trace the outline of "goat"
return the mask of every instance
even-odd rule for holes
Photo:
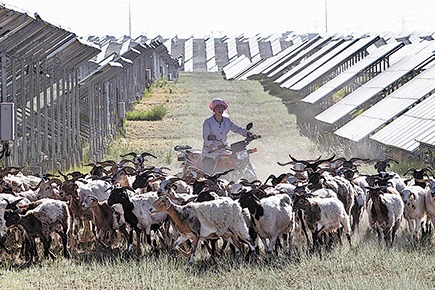
[[[426,178],[430,178],[428,174],[426,173],[431,173],[432,177],[434,177],[434,175],[430,168],[426,167],[423,168],[418,170],[419,169],[413,168],[409,168],[404,174],[405,177],[408,173],[411,173],[414,179],[408,180],[407,185],[411,186],[412,185],[416,185],[425,188],[427,183],[428,179],[424,179],[426,176]]]
[[[181,251],[186,256],[190,256],[188,262],[192,265],[198,243],[204,239],[223,237],[232,241],[236,248],[240,248],[239,240],[249,245],[251,253],[255,250],[254,246],[250,243],[248,229],[245,222],[240,205],[235,201],[233,201],[229,198],[220,198],[215,200],[197,203],[190,203],[183,206],[174,204],[167,196],[163,195],[155,201],[150,209],[150,212],[167,212],[175,224],[175,226],[181,235],[174,244],[174,248]],[[181,243],[188,240],[192,240],[192,248],[190,254],[179,247]]]
[[[423,225],[423,221],[426,217],[426,213],[425,198],[426,193],[425,189],[419,186],[408,186],[401,192],[401,196],[404,203],[404,217],[407,221],[409,229],[411,241],[414,241],[414,235],[416,236],[415,238],[418,239],[419,226]]]
[[[426,225],[429,232],[431,232],[432,225],[433,226],[435,226],[435,180],[430,179],[432,180],[428,180],[427,186],[425,190],[425,204],[427,216],[427,221]]]
[[[6,252],[10,252],[9,251],[6,247],[5,243],[7,231],[8,231],[8,227],[6,226],[6,222],[4,218],[4,214],[7,209],[16,209],[17,205],[21,205],[31,203],[28,199],[20,197],[17,197],[13,195],[9,194],[0,193],[0,247],[4,249],[5,249]]]
[[[320,233],[332,233],[342,227],[346,235],[349,245],[351,245],[351,233],[350,220],[342,202],[336,198],[325,198],[315,197],[311,194],[302,194],[304,195],[295,194],[293,200],[294,212],[301,210],[304,212],[304,221],[312,233],[313,243],[312,251],[318,249],[320,250],[318,237]]]
[[[116,234],[116,228],[119,228],[126,238],[128,238],[128,234],[125,228],[125,224],[117,225],[115,224],[116,218],[115,214],[115,210],[107,204],[107,201],[100,202],[96,196],[92,195],[87,195],[84,199],[82,203],[82,208],[85,210],[91,208],[93,215],[93,223],[96,227],[95,236],[97,241],[101,243],[105,247],[110,247]],[[108,237],[107,238],[108,243],[105,243],[104,237]]]
[[[375,229],[378,235],[378,241],[381,242],[381,229],[383,233],[385,241],[387,246],[392,246],[396,236],[397,230],[399,229],[401,221],[403,217],[404,207],[404,203],[401,197],[397,194],[387,193],[387,186],[368,186],[369,194],[368,217],[370,226]]]
[[[37,252],[35,240],[33,240],[38,236],[43,244],[45,257],[50,256],[53,260],[57,257],[50,251],[50,247],[52,239],[50,234],[54,232],[58,233],[62,239],[63,251],[63,257],[69,257],[69,254],[67,246],[68,240],[68,236],[71,220],[67,203],[59,200],[45,198],[37,201],[34,204],[26,213],[20,215],[18,207],[16,210],[9,209],[5,211],[4,216],[6,222],[6,226],[21,225],[27,233],[29,239],[31,256],[29,262],[33,262],[33,257]]]
[[[151,215],[148,209],[150,208],[154,201],[158,198],[156,192],[149,192],[142,194],[140,194],[129,197],[128,190],[135,191],[130,187],[122,187],[120,188],[113,188],[107,201],[109,206],[113,206],[115,204],[121,204],[124,212],[124,219],[131,227],[128,239],[128,250],[131,250],[133,242],[133,231],[136,231],[137,243],[137,251],[141,254],[140,239],[142,230],[145,230],[147,242],[156,252],[156,245],[151,243],[151,230],[157,231],[166,220],[168,215],[165,213],[160,213]]]
[[[241,195],[239,202],[242,208],[248,208],[254,225],[254,229],[262,241],[266,251],[266,259],[271,255],[277,240],[281,235],[291,234],[294,229],[294,216],[292,208],[292,202],[290,198],[287,194],[280,194],[259,199],[255,195],[250,192]],[[271,240],[268,246],[266,242],[266,239]]]

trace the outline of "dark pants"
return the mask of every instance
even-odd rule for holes
[[[212,175],[216,160],[208,157],[203,157],[202,162],[204,172],[210,175]]]

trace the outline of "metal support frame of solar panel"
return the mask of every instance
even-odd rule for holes
[[[261,59],[259,47],[258,43],[259,39],[256,37],[253,37],[249,38],[249,42],[250,55],[254,57],[250,57],[250,65],[241,67],[240,68],[239,72],[233,72],[231,75],[231,79],[238,80],[246,73],[264,61],[264,59]]]
[[[389,87],[408,74],[432,57],[431,48],[431,43],[421,43],[419,44],[405,46],[390,57],[390,67],[386,69],[381,73],[374,77],[333,105],[316,116],[315,119],[330,124],[334,124],[352,112],[360,108],[366,103],[382,93],[383,93],[384,89]]]
[[[279,65],[276,69],[268,74],[267,77],[275,82],[279,78],[288,72],[288,70],[296,66],[302,62],[305,64],[308,58],[310,58],[321,50],[324,51],[325,46],[329,46],[333,41],[332,37],[327,37],[305,48],[283,63]],[[336,41],[339,42],[341,41]]]
[[[435,150],[435,132],[431,131],[428,135],[417,141],[419,141],[422,147],[434,148]]]
[[[375,37],[369,37],[361,38],[356,42],[352,45],[332,58],[326,63],[302,79],[298,82],[287,88],[291,90],[300,91],[311,85],[315,83],[321,84],[325,76],[329,76],[332,73],[337,72],[340,66],[345,70],[347,65],[351,66],[355,61],[355,63],[364,58],[367,54],[367,48],[372,45],[379,39],[379,35]]]
[[[64,149],[73,147],[72,143],[79,143],[77,128],[77,104],[75,96],[78,90],[77,83],[78,83],[76,71],[80,62],[84,62],[98,53],[98,49],[82,44],[74,34],[42,20],[29,17],[26,13],[22,13],[12,10],[0,5],[0,17],[2,38],[0,44],[3,55],[3,62],[2,73],[7,77],[8,81],[3,83],[2,94],[2,100],[13,102],[15,106],[16,140],[23,138],[27,140],[13,146],[12,163],[35,164],[34,154],[43,152],[56,158],[71,159],[71,152],[65,155],[59,146],[63,142]],[[59,119],[62,113],[62,120],[66,119],[65,123]],[[48,96],[47,90],[51,90]]]
[[[249,49],[250,53],[250,58],[251,62],[256,63],[261,60],[259,44],[258,42],[260,39],[259,37],[255,36],[248,38]]]
[[[194,57],[193,50],[193,37],[190,37],[189,39],[185,41],[184,46],[184,70],[187,71],[193,71],[193,61]]]
[[[274,55],[266,59],[250,70],[239,76],[237,79],[245,80],[252,76],[265,74],[263,72],[269,69],[269,68],[285,58],[291,58],[291,54],[302,46],[311,45],[310,40],[303,40],[299,37],[295,39],[297,40],[293,40],[294,44],[288,47]],[[312,38],[314,42],[320,39],[320,36],[316,36]]]
[[[247,78],[246,76],[250,74],[250,72],[254,70],[259,66],[267,60],[265,59],[261,59],[253,64],[252,62],[250,66],[246,68],[238,74],[232,79],[236,80],[247,80]]]
[[[287,55],[292,52],[295,48],[295,46],[291,46],[286,48],[286,49],[271,57],[264,59],[264,61],[260,63],[259,62],[257,66],[250,71],[246,72],[238,77],[238,79],[244,80],[254,75],[259,74],[264,70],[275,62],[279,60]]]
[[[391,120],[405,111],[429,93],[435,89],[435,65],[433,65],[384,98],[380,101],[334,132],[336,135],[358,142],[372,133]],[[430,61],[435,60],[433,56]]]
[[[385,44],[372,52],[366,57],[351,67],[311,93],[302,99],[302,101],[308,103],[315,104],[321,101],[328,96],[330,96],[342,88],[350,81],[371,68],[381,61],[386,59],[392,54],[405,45],[402,43]]]
[[[216,40],[212,37],[205,40],[206,52],[206,68],[208,72],[214,72],[218,71],[218,68],[216,62],[215,41]]]
[[[341,43],[332,50],[325,54],[320,58],[313,62],[302,70],[297,74],[280,84],[280,87],[284,88],[288,88],[301,80],[309,75],[322,66],[334,57],[355,43],[359,39],[350,39],[352,40],[347,40]]]
[[[269,74],[268,77],[271,78],[275,76],[274,83],[281,84],[292,77],[296,75],[304,69],[325,55],[333,50],[345,41],[342,37],[341,39],[337,39],[331,40],[323,45],[316,48],[310,47],[303,55],[299,55],[281,67],[283,68],[275,71],[275,74]],[[287,71],[279,76],[278,77],[276,73],[283,70]]]
[[[252,64],[248,57],[243,54],[234,59],[223,68],[223,71],[227,80],[231,80],[232,79],[236,76],[242,71],[248,67]]]
[[[420,144],[419,140],[423,139],[428,135],[435,132],[435,95],[431,95],[405,113],[394,120],[369,138],[386,145],[410,152],[414,152],[419,148]],[[435,69],[434,72],[434,78],[433,91],[435,91]]]
[[[279,60],[275,62],[268,67],[263,71],[260,74],[267,75],[271,73],[278,68],[284,63],[290,59],[297,55],[302,51],[303,51],[318,41],[322,39],[322,37],[321,36],[317,36],[307,41],[302,42],[299,46],[295,47],[291,46],[291,48],[293,48],[290,53],[287,54]]]

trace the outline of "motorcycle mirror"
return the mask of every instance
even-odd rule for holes
[[[253,123],[251,122],[246,125],[246,130],[248,130],[248,131],[253,127]]]
[[[214,135],[208,135],[207,140],[211,141],[215,141],[216,140],[216,136]]]

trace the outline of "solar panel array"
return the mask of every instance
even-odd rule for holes
[[[2,122],[2,127],[7,123],[14,124],[15,136],[3,141],[12,142],[11,157],[5,160],[4,166],[23,166],[25,171],[32,173],[44,173],[58,169],[69,169],[82,163],[84,155],[84,145],[89,146],[89,160],[100,160],[107,142],[117,134],[121,127],[119,106],[121,102],[129,109],[156,78],[176,78],[180,69],[178,61],[172,58],[159,38],[146,42],[123,39],[115,41],[109,38],[98,40],[94,39],[99,45],[79,39],[74,33],[51,24],[38,17],[29,17],[27,13],[14,10],[0,3],[0,24],[1,98],[1,102],[14,104],[12,122]]]
[[[318,37],[303,41],[297,46],[291,46],[272,57],[249,63],[245,60],[244,65],[233,66],[230,77],[236,79],[248,79],[253,77],[271,81],[280,86],[282,90],[295,91],[302,95],[302,102],[322,108],[313,121],[318,121],[335,126],[334,134],[357,143],[367,139],[411,153],[416,151],[422,145],[435,147],[435,126],[434,115],[430,109],[434,101],[432,95],[435,89],[434,69],[431,65],[435,57],[435,42],[431,36],[419,37],[414,34],[410,37],[394,37],[394,33],[382,35],[363,35],[359,37],[340,36]],[[333,96],[339,91],[345,92],[345,96],[336,100]]]

